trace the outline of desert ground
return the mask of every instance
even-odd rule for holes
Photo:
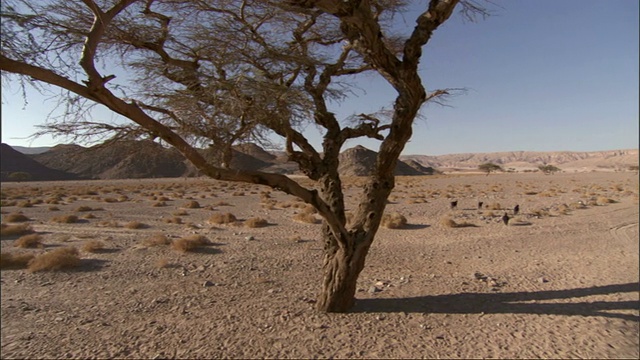
[[[480,175],[446,175],[399,178],[386,211],[404,216],[409,224],[401,228],[381,228],[359,280],[356,305],[350,314],[326,314],[315,311],[315,299],[320,288],[322,251],[317,215],[290,196],[258,186],[201,179],[163,179],[72,182],[2,183],[3,267],[1,274],[1,359],[72,358],[470,358],[639,358],[639,302],[638,175],[627,171],[553,174],[524,173]],[[77,257],[38,262],[44,255],[70,247],[77,248]],[[362,179],[346,179],[347,204],[355,204]],[[7,259],[21,255],[38,256],[25,268],[26,260],[12,265]],[[50,266],[77,265],[68,269],[50,270]],[[237,221],[221,224],[231,213]],[[506,212],[511,218],[507,226],[501,219]],[[450,202],[458,201],[457,208],[451,210]]]

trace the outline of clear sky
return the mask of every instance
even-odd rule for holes
[[[425,48],[421,68],[424,83],[428,90],[443,88],[467,88],[466,93],[450,99],[447,107],[431,104],[424,105],[422,112],[423,118],[416,121],[413,137],[403,154],[435,155],[453,153],[508,151],[585,151],[639,148],[639,1],[632,0],[491,0],[499,6],[487,5],[494,15],[473,23],[464,21],[460,15],[456,15],[437,30],[433,38]],[[52,146],[65,140],[44,137],[34,140],[24,139],[35,131],[34,125],[44,122],[57,103],[32,91],[28,93],[26,107],[19,87],[3,80],[2,97],[2,141],[11,145],[32,146]],[[389,106],[395,97],[392,89],[381,79],[370,76],[360,82],[359,96],[339,104],[333,109],[339,117],[376,110],[383,106]],[[346,144],[345,149],[360,144],[375,150],[379,147],[376,141],[353,141]],[[397,19],[411,28],[414,24],[415,12]],[[316,145],[321,141],[310,125],[307,133]],[[111,113],[97,110],[95,117],[112,119]]]

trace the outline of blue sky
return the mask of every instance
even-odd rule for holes
[[[488,6],[495,15],[473,23],[465,22],[458,14],[439,28],[425,49],[421,67],[423,81],[428,90],[443,88],[466,88],[467,92],[450,100],[447,107],[431,104],[424,105],[422,112],[423,118],[416,120],[413,137],[403,153],[433,155],[453,153],[506,151],[585,151],[638,148],[639,118],[639,48],[639,9],[637,0],[492,0],[499,6]],[[65,140],[42,137],[34,141],[23,139],[35,131],[33,125],[44,122],[57,103],[30,91],[26,108],[17,84],[7,84],[3,78],[2,107],[2,142],[24,146],[50,146]],[[370,76],[360,81],[358,96],[335,106],[334,110],[339,117],[370,111],[390,105],[394,98],[393,90],[379,78]],[[345,149],[359,144],[377,150],[378,141],[347,142]],[[414,17],[410,13],[398,18],[400,26],[413,27]],[[318,135],[310,125],[307,133],[315,145],[321,143]],[[96,117],[113,119],[110,113],[97,110]]]

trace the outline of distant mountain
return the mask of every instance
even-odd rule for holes
[[[7,144],[2,143],[0,146],[0,182],[13,181],[10,177],[11,173],[20,172],[29,173],[29,180],[38,181],[69,180],[80,178],[76,175],[49,168],[32,159],[26,155],[17,151]]]
[[[339,158],[340,164],[338,170],[341,175],[350,176],[369,176],[375,165],[377,153],[362,146],[356,146],[356,147],[348,149],[341,153]],[[395,175],[423,175],[427,174],[399,160],[396,165],[395,171]]]
[[[412,160],[424,166],[428,166],[440,169],[477,169],[478,165],[489,162],[497,164],[506,169],[513,168],[518,170],[527,169],[536,169],[540,165],[547,164],[557,166],[564,170],[588,171],[596,169],[626,169],[630,166],[638,165],[639,153],[637,148],[621,150],[582,152],[559,151],[555,152],[538,152],[522,151],[508,152],[452,154],[436,156],[416,155],[401,156],[402,161]]]
[[[10,145],[13,149],[23,154],[27,154],[27,155],[43,153],[52,148],[50,147],[30,147],[16,146],[12,146]]]
[[[187,169],[184,158],[178,151],[172,148],[164,148],[160,144],[147,140],[145,141],[122,141],[102,144],[87,148],[76,145],[59,145],[42,154],[31,155],[33,159],[51,168],[76,174],[85,178],[102,179],[113,179],[159,177],[178,177],[183,175]]]

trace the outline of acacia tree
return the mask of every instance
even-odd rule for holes
[[[485,163],[478,166],[478,169],[484,172],[486,172],[487,176],[492,172],[499,171],[504,171],[501,166],[498,165],[493,163]]]
[[[324,220],[322,234],[324,242],[323,281],[317,305],[320,311],[343,312],[352,307],[358,278],[381,221],[388,197],[394,186],[394,166],[412,132],[412,124],[424,102],[447,95],[447,90],[426,91],[417,70],[423,47],[459,4],[466,15],[484,11],[471,1],[431,0],[416,20],[416,26],[404,37],[394,34],[387,19],[402,8],[402,2],[391,0],[291,0],[287,1],[175,0],[95,0],[33,2],[16,0],[3,2],[0,66],[4,76],[17,75],[20,81],[48,84],[64,90],[68,116],[49,126],[52,131],[91,135],[104,131],[117,131],[119,136],[146,133],[175,147],[204,174],[214,179],[259,184],[296,196],[315,207]],[[207,144],[225,150],[238,141],[264,139],[271,132],[284,138],[287,154],[317,186],[309,189],[284,175],[227,169],[228,156],[219,164],[209,163],[197,150],[198,145]],[[381,118],[371,114],[361,114],[348,126],[339,121],[329,109],[328,102],[344,98],[353,77],[366,72],[378,72],[397,92],[389,118]],[[375,165],[367,180],[352,220],[347,225],[341,180],[338,170],[338,157],[342,146],[348,139],[371,137],[381,141]],[[90,103],[101,104],[133,122],[123,126],[91,121],[72,115]],[[320,152],[312,146],[301,130],[309,122],[321,128],[324,138]],[[116,81],[118,71],[123,73],[124,82]]]

